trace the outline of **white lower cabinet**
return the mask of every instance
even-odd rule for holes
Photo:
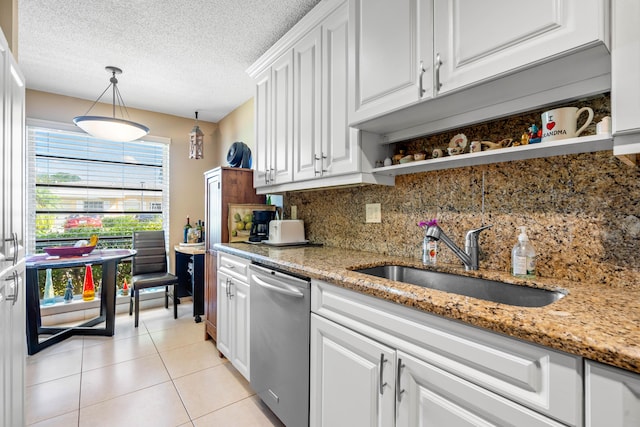
[[[583,422],[583,396],[580,358],[510,338],[317,281],[312,281],[311,362],[311,427],[348,426],[580,426]]]
[[[536,412],[454,375],[414,356],[398,351],[397,358],[399,377],[396,394],[398,395],[396,426],[470,426],[560,426],[564,425]]]
[[[311,322],[310,426],[347,426],[351,427],[368,426],[391,426],[394,422],[395,398],[395,350],[312,313]]]
[[[217,339],[216,344],[218,349],[247,380],[249,380],[250,368],[250,289],[247,278],[242,280],[243,275],[242,270],[247,268],[248,261],[226,254],[219,253],[217,281]]]
[[[586,399],[585,406],[586,427],[593,427],[604,426],[611,427],[630,427],[640,426],[640,375],[620,369],[591,361],[585,361],[585,387]]]

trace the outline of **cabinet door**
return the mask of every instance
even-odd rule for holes
[[[215,252],[208,251],[205,254],[205,338],[206,340],[208,335],[213,341],[217,341],[217,258]]]
[[[310,427],[319,427],[347,426],[353,427],[394,426],[395,352],[390,348],[312,313],[311,320],[310,405]]]
[[[360,149],[358,135],[358,131],[349,127],[348,106],[350,87],[348,80],[349,50],[348,30],[349,26],[349,15],[348,4],[345,3],[330,15],[322,25],[322,62],[323,66],[322,103],[322,146],[320,156],[320,168],[323,175],[336,175],[359,171]]]
[[[256,91],[254,103],[255,123],[255,140],[253,156],[254,168],[254,172],[253,179],[255,188],[263,187],[269,185],[269,175],[271,143],[271,76],[271,69],[269,68],[256,78]]]
[[[397,363],[400,375],[396,392],[398,396],[396,426],[400,427],[413,426],[445,426],[449,427],[500,426],[508,425],[533,427],[538,426],[563,426],[553,420],[458,377],[401,351],[397,351]]]
[[[433,38],[425,36],[425,40],[420,40],[418,25],[420,13],[419,4],[423,0],[351,0],[349,14],[351,18],[350,39],[354,56],[354,63],[351,69],[354,95],[350,104],[350,123],[357,123],[381,114],[392,111],[418,101],[422,97],[419,93],[419,63],[422,59],[427,64],[431,64],[431,58],[419,58],[420,43],[429,43]]]
[[[293,50],[294,60],[294,180],[310,179],[321,175],[321,164],[319,160],[321,156],[321,88],[322,81],[321,54],[321,29],[317,28],[309,33],[299,42],[295,46]]]
[[[443,93],[507,73],[557,55],[602,41],[605,37],[605,8],[602,0],[540,0],[533,2],[526,0],[491,0],[479,2],[475,0],[435,0],[434,23],[435,33],[435,53],[442,63],[439,70],[439,82],[441,86],[436,92]]]
[[[291,182],[293,178],[293,62],[293,55],[290,51],[275,61],[271,68],[271,94],[272,98],[271,119],[272,130],[271,135],[271,151],[269,155],[269,184],[281,184]]]
[[[250,290],[249,285],[243,282],[231,279],[229,283],[229,298],[231,325],[231,338],[232,348],[230,360],[235,368],[249,381],[250,369],[250,315],[249,311],[250,305]]]
[[[9,72],[10,52],[2,34],[0,31],[0,86],[2,90],[0,101],[0,120],[2,124],[0,128],[0,166],[2,169],[0,172],[0,273],[10,268],[13,264],[11,260],[11,252],[13,249],[13,242],[9,241],[11,237],[11,226],[10,222],[11,214],[10,187],[12,180],[11,168],[10,147],[11,118],[7,111],[10,107],[5,97],[5,92],[11,77]]]
[[[216,345],[219,351],[231,361],[232,355],[232,323],[233,319],[231,313],[231,305],[229,296],[230,283],[232,279],[224,273],[218,270],[217,275],[217,338]]]
[[[585,403],[586,427],[604,426],[611,427],[631,427],[640,425],[640,375],[586,360],[585,367]]]

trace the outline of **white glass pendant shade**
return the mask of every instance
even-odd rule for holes
[[[149,133],[149,128],[141,124],[129,120],[116,118],[115,116],[116,106],[116,99],[120,109],[125,111],[128,117],[128,111],[121,96],[117,86],[118,81],[115,76],[122,73],[121,69],[111,66],[106,66],[106,70],[112,74],[109,85],[92,105],[85,115],[75,117],[73,120],[75,124],[89,134],[97,138],[119,142],[129,142],[141,138]],[[109,88],[112,88],[113,96],[113,117],[99,116],[91,116],[87,115],[95,105],[99,101]]]
[[[86,132],[97,138],[121,142],[127,142],[139,139],[148,134],[149,128],[141,124],[123,119],[99,116],[78,116],[73,119],[74,123]]]

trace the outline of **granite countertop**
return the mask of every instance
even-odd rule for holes
[[[640,373],[640,291],[619,286],[540,279],[530,281],[518,279],[505,272],[484,270],[467,273],[461,265],[437,265],[433,270],[549,289],[560,289],[567,293],[565,297],[545,307],[537,308],[511,306],[443,292],[354,272],[349,270],[385,264],[403,265],[424,268],[420,260],[327,247],[299,247],[279,248],[239,243],[215,245],[219,250],[366,294],[429,312],[597,361]]]

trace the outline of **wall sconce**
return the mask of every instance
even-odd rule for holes
[[[198,113],[196,110],[195,115],[195,123],[189,135],[190,136],[189,149],[189,159],[203,159],[203,140],[204,134],[200,129],[198,125]]]

